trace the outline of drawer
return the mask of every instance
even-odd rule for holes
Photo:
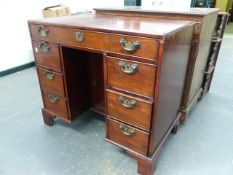
[[[154,93],[155,82],[156,70],[156,66],[154,65],[148,64],[132,61],[127,61],[127,60],[110,57],[107,57],[107,85],[113,87],[131,92],[145,96],[152,97],[153,97]]]
[[[59,50],[57,45],[53,45],[45,42],[39,42],[33,41],[33,43],[32,43],[35,56],[36,64],[42,66],[55,70],[62,72],[61,71],[61,63],[60,59]]]
[[[44,104],[45,108],[58,117],[67,120],[69,119],[68,114],[67,104],[67,100],[52,93],[46,92],[47,91],[42,91],[43,101],[44,99]]]
[[[120,145],[124,148],[135,151],[136,152],[144,155],[147,156],[147,151],[149,138],[149,134],[148,133],[135,128],[125,124],[111,119],[107,119],[108,128],[107,139],[114,142],[119,145]]]
[[[112,35],[110,39],[110,52],[119,53],[126,55],[129,55],[139,57],[143,59],[147,59],[156,61],[157,60],[158,46],[158,42],[157,40],[139,37],[135,37],[124,35]]]
[[[44,26],[48,31],[48,32],[47,36],[41,36],[40,31],[39,33],[37,29],[39,25],[30,24],[31,30],[31,34],[33,39],[39,40],[43,40],[49,42],[61,43],[64,45],[73,46],[98,50],[108,50],[109,44],[109,36],[110,35],[99,32],[94,32],[82,30],[80,30],[72,28],[62,27],[48,26]]]
[[[51,41],[52,37],[51,39],[51,34],[52,28],[50,26],[37,24],[29,24],[29,27],[32,40],[33,39],[42,40],[46,40],[50,39]]]
[[[149,131],[150,127],[152,108],[152,102],[147,101],[137,98],[112,91],[108,90],[106,91],[107,103],[107,114],[111,116],[112,117],[127,123],[134,125],[138,127],[146,130]]]
[[[65,92],[63,80],[63,75],[58,73],[56,73],[47,69],[43,69],[38,67],[37,69],[38,73],[39,81],[40,79],[40,84],[41,88],[52,92],[58,95],[65,97]]]

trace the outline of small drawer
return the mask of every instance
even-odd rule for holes
[[[65,38],[60,38],[59,36],[59,42],[66,43],[64,44],[90,49],[105,51],[107,51],[109,46],[109,39],[107,34],[100,32],[94,32],[76,29],[72,29],[66,30],[68,29],[60,28],[61,32],[67,32],[67,34]]]
[[[149,138],[149,134],[148,133],[135,128],[120,122],[108,118],[107,120],[108,128],[107,139],[114,142],[115,143],[122,146],[123,148],[127,149],[132,150],[140,154],[147,156],[147,151]]]
[[[31,35],[31,38],[39,40],[43,40],[49,38],[51,34],[51,30],[49,26],[47,26],[39,24],[29,24],[30,31]]]
[[[107,103],[107,114],[112,117],[122,121],[133,125],[146,130],[149,131],[150,127],[152,108],[152,102],[147,101],[137,98],[119,93],[109,90],[106,91]]]
[[[42,41],[40,42],[33,41],[33,43],[32,43],[35,56],[36,64],[41,66],[46,67],[50,69],[56,70],[61,72],[61,63],[60,59],[59,50],[57,45],[53,45]]]
[[[123,90],[149,97],[153,97],[154,93],[155,82],[156,70],[156,66],[154,65],[148,64],[132,61],[110,57],[107,57],[107,85],[113,87]]]
[[[142,58],[143,59],[147,59],[155,61],[157,60],[158,46],[158,42],[157,40],[139,37],[135,37],[124,35],[112,35],[110,39],[111,43],[110,44],[110,51],[116,53],[121,53],[125,55],[130,55]]]
[[[69,119],[68,114],[67,104],[67,100],[52,93],[46,92],[47,91],[42,91],[43,101],[44,99],[44,104],[45,108],[51,112],[58,117],[67,120]]]
[[[50,70],[46,69],[44,69],[37,67],[38,75],[40,82],[41,88],[52,92],[58,95],[65,97],[65,92],[63,80],[63,75],[58,73],[56,73]]]

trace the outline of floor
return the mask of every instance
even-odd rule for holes
[[[73,123],[69,125],[57,120],[54,126],[50,127],[43,124],[40,110],[42,103],[35,68],[31,68],[26,70],[0,78],[0,171],[0,175],[106,175],[136,175],[136,161],[126,156],[123,150],[104,141],[105,131],[103,119],[101,116],[89,111],[85,113]],[[192,112],[188,121],[185,125],[182,125],[179,131],[176,135],[170,135],[157,161],[156,175],[233,175],[233,113],[233,85],[232,81],[233,71],[233,37],[230,35],[224,38],[211,89],[209,93],[207,94]]]
[[[228,38],[232,38],[233,40],[233,22],[229,22],[231,23],[228,23],[228,25],[226,29],[225,30],[225,37]]]
[[[229,22],[231,23],[228,23],[228,25],[226,29],[225,30],[225,34],[233,34],[233,22]]]

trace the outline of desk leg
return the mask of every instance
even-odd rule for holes
[[[127,151],[127,155],[132,158],[136,160],[137,160],[138,166],[138,173],[141,175],[153,175],[153,174],[155,170],[156,164],[156,160],[159,154],[162,149],[161,149],[167,138],[171,132],[175,134],[178,130],[180,125],[180,121],[181,113],[178,113],[176,119],[166,133],[162,140],[159,144],[151,157],[147,157],[133,152]]]
[[[54,123],[54,117],[55,119],[54,115],[53,115],[47,111],[47,110],[43,108],[42,111],[43,119],[45,124],[49,126],[52,126]]]
[[[201,100],[202,96],[203,89],[201,87],[198,92],[196,94],[192,99],[193,100],[189,100],[189,102],[186,107],[180,108],[179,111],[181,113],[180,122],[182,124],[186,123],[187,120],[189,116],[190,111],[195,107],[199,100]]]
[[[152,160],[151,162],[147,161],[140,159],[142,160],[138,160],[138,173],[141,175],[153,175],[153,173],[155,169],[155,164]]]
[[[180,112],[182,113],[180,118],[180,122],[181,124],[185,124],[187,122],[188,116],[188,112],[184,111]]]
[[[155,170],[155,158],[153,159],[151,159],[144,157],[139,156],[129,152],[127,152],[127,155],[132,158],[136,160],[137,160],[138,166],[138,174],[143,175],[153,175],[153,174]]]

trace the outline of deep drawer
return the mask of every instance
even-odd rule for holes
[[[108,90],[106,91],[107,103],[107,115],[122,121],[133,125],[146,130],[149,131],[150,127],[151,116],[152,110],[152,106],[153,102],[147,101],[120,93]]]
[[[63,75],[58,73],[56,73],[50,70],[46,69],[44,69],[37,67],[38,72],[38,76],[40,81],[41,88],[49,91],[61,96],[65,97],[65,92],[63,79]]]
[[[60,59],[59,50],[57,45],[53,45],[45,42],[43,41],[39,42],[33,41],[33,48],[35,56],[36,64],[41,66],[46,67],[50,69],[56,70],[60,72],[61,72],[61,63]]]
[[[108,128],[107,139],[127,149],[132,150],[140,154],[147,155],[147,151],[149,138],[149,134],[148,133],[135,128],[111,119],[107,119],[108,124]]]
[[[67,104],[67,100],[52,93],[46,92],[47,91],[42,91],[43,101],[44,99],[44,104],[45,108],[58,117],[67,120],[69,119],[68,114]]]
[[[154,93],[155,82],[156,70],[156,66],[154,65],[148,64],[132,61],[110,57],[107,57],[107,85],[113,87],[123,90],[124,90],[141,95],[154,98],[153,97]]]

